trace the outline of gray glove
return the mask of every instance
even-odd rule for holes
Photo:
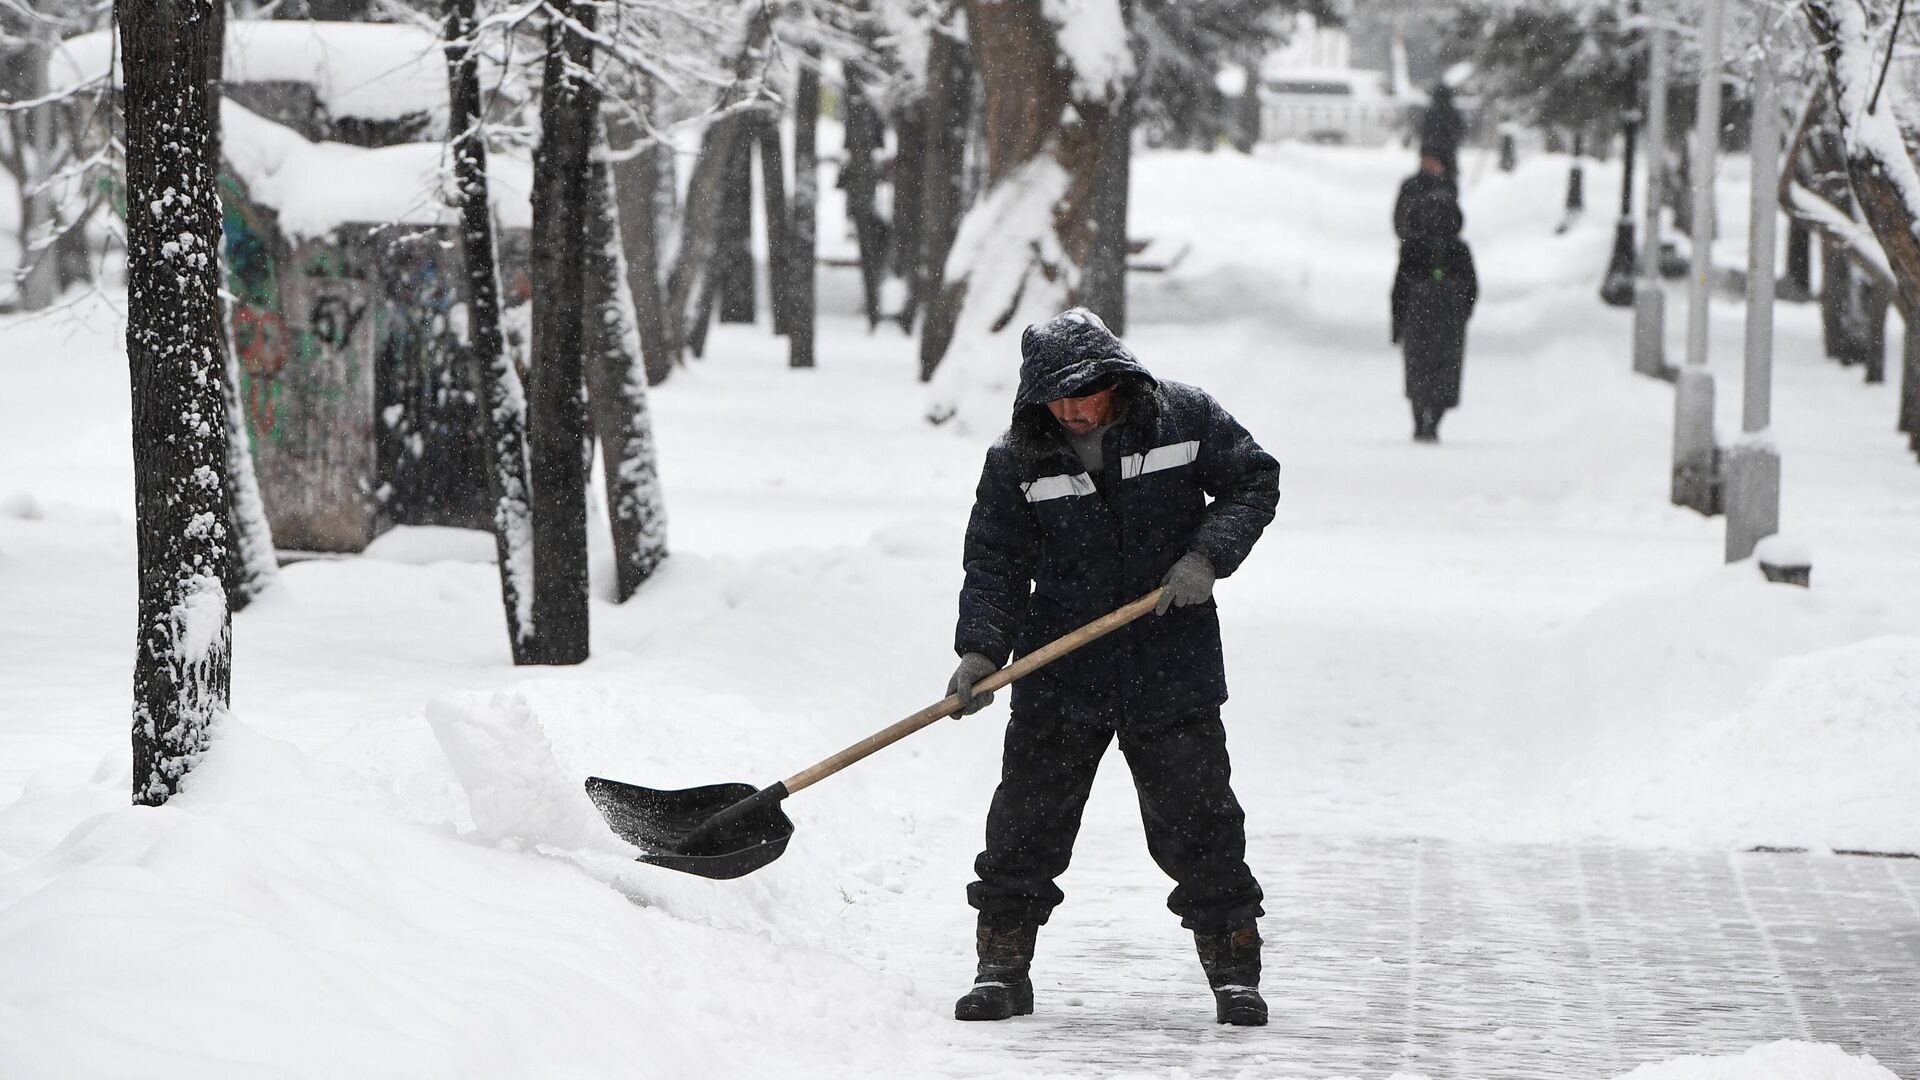
[[[1203,602],[1210,598],[1215,578],[1215,573],[1207,557],[1195,550],[1184,555],[1170,568],[1162,583],[1164,590],[1156,606],[1156,614],[1163,615],[1172,607],[1182,607]]]
[[[947,695],[959,694],[962,700],[960,715],[970,715],[986,707],[993,699],[993,692],[975,695],[971,689],[977,682],[999,669],[1000,665],[986,656],[978,653],[967,653],[962,658],[947,687]]]

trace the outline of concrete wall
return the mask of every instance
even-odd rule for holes
[[[464,285],[454,230],[440,227],[347,225],[325,238],[291,242],[279,232],[273,210],[253,203],[230,181],[223,192],[235,347],[241,370],[242,393],[266,510],[278,545],[289,550],[356,552],[394,523],[490,528],[482,420],[464,340]],[[522,233],[502,237],[502,279],[524,281],[528,238]]]

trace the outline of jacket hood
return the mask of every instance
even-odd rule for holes
[[[1154,378],[1098,316],[1086,308],[1075,307],[1025,329],[1021,339],[1022,360],[1014,410],[1016,417],[1025,409],[1061,398],[1079,396],[1096,384],[1114,376],[1143,380],[1150,386],[1155,384]]]

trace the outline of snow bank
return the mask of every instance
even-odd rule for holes
[[[612,835],[581,787],[580,777],[562,771],[540,722],[525,695],[509,693],[486,695],[469,693],[436,699],[427,705],[427,717],[470,802],[473,821],[481,835],[496,842],[510,840],[565,849],[589,848],[630,856],[634,853]]]
[[[396,820],[381,792],[352,771],[320,764],[290,746],[229,721],[183,794],[160,809],[127,807],[124,776],[42,790],[0,811],[0,947],[9,977],[0,981],[0,1059],[9,1080],[61,1080],[76,1076],[192,1075],[197,1077],[834,1075],[824,1070],[787,1071],[780,1047],[809,1043],[831,1056],[907,1052],[906,1037],[848,1013],[905,992],[848,960],[684,922],[628,900],[564,860],[532,857],[469,842],[448,830]],[[780,989],[801,986],[814,998],[798,1009]],[[718,1037],[727,1027],[754,1031],[751,1041]],[[61,836],[56,809],[79,817]]]
[[[1877,618],[1811,590],[1766,583],[1749,561],[1716,571],[1681,593],[1648,594],[1607,605],[1568,633],[1547,708],[1562,721],[1570,742],[1562,778],[1570,791],[1575,829],[1685,844],[1907,850],[1915,843],[1912,822],[1920,818],[1920,791],[1905,779],[1920,774],[1920,637],[1887,633]]]
[[[442,143],[422,143],[370,149],[329,142],[315,143],[228,100],[222,103],[224,157],[250,199],[277,210],[281,228],[294,238],[318,238],[347,223],[457,226],[458,214],[450,202],[452,180]],[[531,228],[531,162],[515,153],[489,153],[490,191],[499,228]]]
[[[1850,1056],[1837,1046],[1785,1040],[1754,1047],[1739,1055],[1716,1057],[1688,1055],[1658,1064],[1642,1065],[1617,1080],[1899,1080],[1895,1075],[1868,1055]]]
[[[396,526],[376,537],[360,555],[365,558],[417,565],[446,561],[477,563],[493,563],[497,561],[497,550],[493,534],[482,530],[440,526]]]

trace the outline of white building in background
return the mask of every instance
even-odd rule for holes
[[[1351,62],[1351,42],[1345,28],[1319,26],[1308,16],[1300,15],[1288,45],[1265,56],[1259,67],[1262,141],[1299,140],[1323,143],[1374,146],[1385,144],[1405,130],[1409,101],[1404,71],[1395,76],[1383,71],[1354,68]]]

